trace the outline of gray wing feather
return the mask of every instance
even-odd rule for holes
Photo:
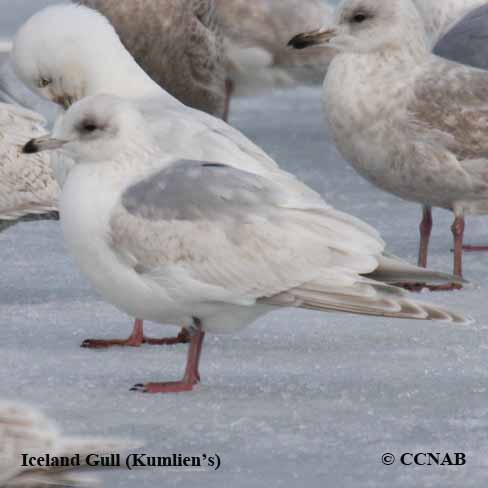
[[[483,5],[470,13],[453,26],[440,40],[434,48],[434,53],[444,58],[464,64],[483,69],[488,69],[488,5]]]
[[[262,210],[263,205],[279,204],[278,192],[262,177],[222,164],[188,160],[180,160],[172,165],[129,187],[122,195],[122,204],[130,214],[150,220],[183,220],[192,221],[200,219],[214,220],[232,214],[236,217],[254,208]]]

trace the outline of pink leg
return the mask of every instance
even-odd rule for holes
[[[465,226],[464,216],[458,217],[457,215],[451,228],[454,240],[454,258],[453,273],[455,276],[462,277],[462,262],[463,242]],[[450,283],[445,285],[441,285],[431,289],[434,291],[449,291],[462,289],[462,285],[457,283]]]
[[[432,213],[430,207],[425,206],[423,209],[423,217],[420,226],[420,241],[418,261],[418,266],[426,268],[427,266],[428,250],[432,227]]]
[[[137,384],[130,390],[146,393],[174,393],[187,391],[191,391],[195,385],[199,383],[200,379],[199,368],[199,362],[205,334],[199,326],[197,331],[191,335],[186,367],[184,376],[180,381],[156,383]]]
[[[454,270],[453,274],[462,278],[462,261],[463,239],[465,223],[463,217],[456,217],[451,229],[454,237],[455,250],[454,251]],[[426,267],[427,263],[428,248],[432,224],[431,208],[424,206],[423,217],[420,227],[421,238],[420,243],[418,264],[422,267]],[[463,285],[456,283],[447,283],[444,285],[429,285],[422,283],[401,283],[397,285],[417,293],[425,288],[431,291],[449,291],[461,289]]]
[[[420,238],[418,258],[418,266],[426,268],[427,266],[428,250],[432,227],[432,213],[430,207],[424,206],[422,219],[419,227],[420,233]],[[399,283],[396,285],[413,292],[419,292],[428,286],[424,283]]]
[[[457,215],[451,228],[453,234],[454,240],[454,262],[453,273],[455,276],[462,277],[462,262],[463,242],[465,226],[464,216],[458,217]]]
[[[227,79],[225,83],[225,104],[223,116],[223,120],[227,123],[229,119],[231,100],[235,87],[233,81],[229,79]]]
[[[85,340],[80,347],[94,349],[104,349],[116,346],[123,347],[139,347],[145,343],[152,345],[172,345],[189,342],[189,336],[187,330],[183,328],[176,337],[157,339],[148,338],[144,336],[143,327],[143,320],[137,318],[134,323],[133,333],[126,339],[110,339],[106,340],[90,339]]]

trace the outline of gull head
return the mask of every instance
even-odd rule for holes
[[[289,42],[290,46],[296,49],[303,49],[310,46],[327,45],[339,52],[366,53],[373,52],[380,52],[388,50],[418,51],[424,54],[428,51],[428,44],[423,21],[411,0],[343,0],[336,9],[334,25],[326,26],[318,30],[297,35]]]
[[[112,26],[105,17],[94,10],[80,5],[63,5],[48,7],[36,13],[21,26],[14,39],[11,57],[16,74],[30,89],[42,97],[67,108],[81,98],[101,92],[100,88],[106,80],[116,77],[116,73],[110,73],[125,50]]]
[[[126,158],[132,158],[143,159],[152,154],[153,147],[143,116],[135,104],[112,95],[96,95],[77,102],[67,111],[61,123],[57,126],[52,134],[30,140],[23,148],[24,153],[36,153],[48,150],[60,150],[78,163],[97,163]]]

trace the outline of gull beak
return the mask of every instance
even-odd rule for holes
[[[58,149],[68,142],[59,139],[51,138],[49,135],[38,138],[32,139],[24,145],[22,152],[25,154],[32,154],[48,150],[53,150]]]
[[[335,37],[337,36],[337,30],[332,28],[325,28],[299,34],[295,36],[289,41],[288,46],[298,50],[307,48],[313,46],[317,46],[327,44]]]
[[[61,106],[66,110],[68,110],[74,102],[75,101],[73,97],[69,95],[64,95],[62,96],[57,97],[52,101],[57,104]]]

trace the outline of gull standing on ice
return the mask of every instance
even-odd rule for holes
[[[310,188],[276,166],[262,167],[259,153],[249,154],[248,164],[240,162],[242,149],[228,138],[226,151],[210,160],[177,157],[161,146],[147,122],[150,117],[138,106],[108,94],[82,100],[73,106],[53,135],[28,142],[24,151],[31,152],[60,148],[76,161],[63,188],[60,207],[62,227],[66,241],[82,270],[104,297],[126,313],[164,324],[184,324],[191,336],[185,375],[181,381],[135,385],[134,390],[152,393],[190,391],[200,380],[198,367],[205,332],[234,332],[255,321],[259,316],[283,307],[289,307],[401,318],[466,322],[461,316],[437,306],[414,301],[406,291],[388,284],[390,280],[446,277],[382,255],[385,246],[375,230],[361,221],[330,207]],[[199,121],[187,117],[189,126]]]
[[[99,456],[107,455],[118,451],[140,447],[135,443],[106,439],[92,439],[72,438],[63,436],[58,428],[49,419],[36,409],[14,402],[0,402],[0,488],[7,488],[74,487],[93,486],[94,479],[82,476],[77,472],[86,468],[86,459],[88,455]],[[67,456],[71,458],[76,455],[80,456],[80,467],[48,468],[22,467],[22,454],[28,454],[32,456]]]
[[[144,71],[163,88],[186,105],[227,120],[229,108],[230,89],[227,78],[227,64],[222,37],[219,29],[213,0],[82,0],[77,3],[96,9],[108,18],[115,28],[123,43]]]
[[[296,53],[285,45],[294,34],[321,27],[332,19],[333,8],[323,0],[236,0],[215,0],[218,20],[224,37],[229,66],[229,76],[235,95],[251,95],[277,88],[295,87],[300,84],[320,84],[324,77],[333,52],[327,47],[321,47],[306,52]]]
[[[418,265],[426,266],[432,223],[431,207],[450,209],[455,217],[452,229],[454,240],[454,274],[462,277],[462,256],[465,215],[488,213],[488,72],[448,61],[431,54],[422,21],[411,0],[345,0],[338,8],[335,25],[310,33],[301,34],[289,42],[299,48],[323,43],[330,44],[339,51],[330,66],[324,85],[323,99],[327,116],[335,142],[344,157],[360,174],[379,187],[402,198],[419,203],[423,206]]]

